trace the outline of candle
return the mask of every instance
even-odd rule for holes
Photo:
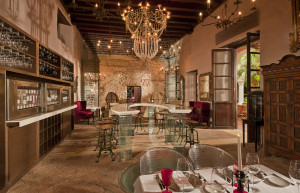
[[[203,16],[202,12],[199,13],[200,19],[201,22],[203,18],[202,16]]]
[[[255,0],[252,0],[253,8],[254,10],[255,6]]]
[[[238,148],[238,170],[241,171],[242,167],[242,161],[241,146],[240,135],[238,132],[238,140],[237,144]]]

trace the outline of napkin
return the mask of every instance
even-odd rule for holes
[[[179,171],[174,171],[173,174],[175,173],[175,175],[173,175],[174,182],[175,182],[178,187],[179,187],[180,191],[182,191],[184,187],[184,190],[193,190],[194,188],[190,183],[188,180],[188,179],[183,172]]]

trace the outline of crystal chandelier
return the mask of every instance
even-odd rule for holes
[[[125,20],[126,28],[131,33],[134,40],[134,45],[133,49],[137,57],[144,59],[152,59],[157,54],[158,50],[158,42],[160,41],[160,37],[163,32],[166,28],[167,24],[167,19],[171,18],[170,17],[170,12],[166,11],[166,8],[161,8],[161,5],[159,4],[157,9],[150,9],[150,4],[148,3],[144,6],[139,2],[139,9],[133,10],[129,5],[122,15],[124,22]]]
[[[202,26],[215,25],[219,30],[219,28],[223,28],[225,29],[230,25],[236,22],[236,21],[240,21],[242,18],[242,12],[237,10],[239,9],[239,5],[240,4],[243,2],[241,0],[237,0],[234,2],[235,8],[231,13],[228,7],[228,0],[225,0],[224,4],[224,8],[222,11],[222,15],[214,16],[212,14],[213,10],[211,8],[211,0],[207,0],[207,8],[204,13],[204,14],[201,12],[199,13],[200,21],[203,22],[203,15],[206,15],[211,17],[217,20],[217,21],[211,23],[205,24],[201,23]],[[250,10],[256,10],[255,4],[255,0],[251,0],[252,2],[252,9]],[[236,14],[238,11],[238,16],[236,16]]]

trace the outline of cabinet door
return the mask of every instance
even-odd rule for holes
[[[27,169],[33,166],[36,160],[37,162],[36,149],[36,142],[37,140],[36,135],[37,123],[34,123],[23,127],[19,127],[10,129],[8,133],[8,181],[10,181],[15,179],[20,175]]]

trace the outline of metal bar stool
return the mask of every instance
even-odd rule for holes
[[[141,106],[140,111],[138,114],[134,114],[133,116],[135,119],[135,126],[134,130],[137,129],[136,132],[137,133],[138,133],[138,129],[140,126],[141,130],[143,130],[145,133],[146,131],[143,124],[144,120],[144,115],[146,107],[142,107]]]
[[[96,151],[97,150],[100,144],[100,132],[98,128],[98,126],[106,124],[114,124],[114,121],[110,120],[103,120],[101,121],[96,121],[95,124],[96,129],[99,131],[98,134],[97,144],[95,149],[93,150]]]
[[[100,136],[99,145],[99,153],[97,156],[97,161],[95,162],[98,162],[102,152],[103,150],[104,152],[109,151],[110,153],[110,155],[113,162],[115,159],[113,151],[112,152],[113,146],[112,142],[113,136],[113,128],[116,127],[112,124],[108,124],[98,125],[96,123],[96,127],[99,131],[99,138]]]
[[[186,135],[186,139],[185,146],[188,142],[190,145],[190,147],[196,143],[199,143],[198,133],[197,130],[193,129],[198,125],[199,125],[199,122],[197,121],[191,120],[187,120]],[[194,136],[196,133],[196,142],[195,140],[195,136]]]

